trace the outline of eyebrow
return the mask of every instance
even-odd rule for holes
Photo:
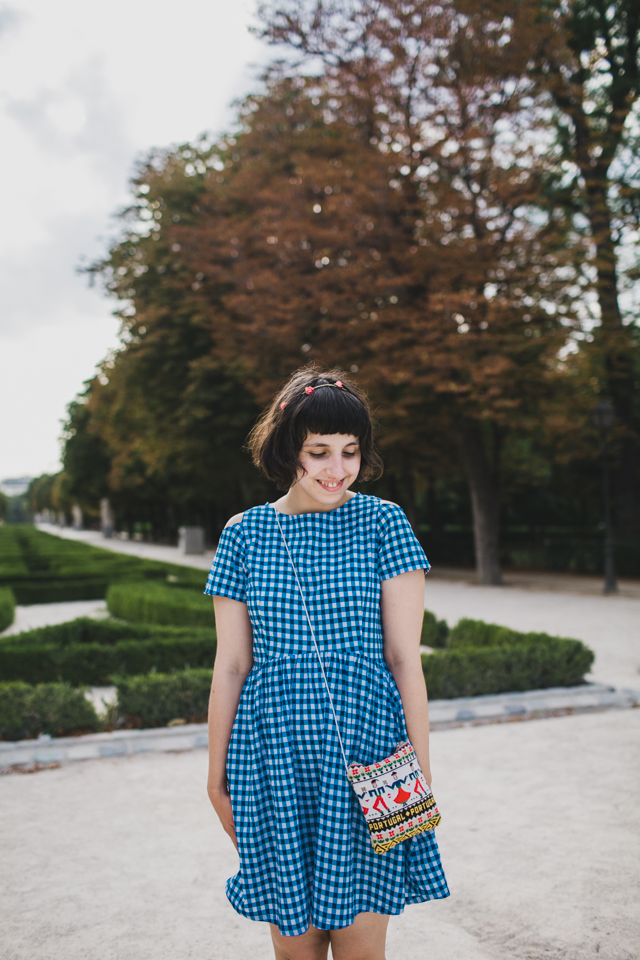
[[[305,446],[326,447],[330,445],[328,444],[317,441],[315,442],[307,442],[303,445]],[[356,440],[345,444],[345,448],[347,446],[359,445],[359,441]]]

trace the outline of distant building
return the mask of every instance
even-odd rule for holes
[[[8,478],[0,481],[0,491],[8,497],[20,496],[26,492],[33,478],[29,477],[22,477],[20,478]]]

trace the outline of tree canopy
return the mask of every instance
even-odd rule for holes
[[[299,64],[274,64],[260,92],[243,102],[233,134],[152,153],[134,176],[134,200],[123,216],[124,236],[92,270],[119,300],[124,342],[70,409],[64,464],[69,493],[88,504],[108,494],[124,523],[145,518],[158,530],[197,520],[214,532],[232,514],[269,492],[252,472],[242,443],[261,406],[289,373],[308,359],[351,371],[373,398],[389,483],[415,518],[418,499],[432,496],[438,482],[465,476],[471,492],[478,568],[483,582],[499,581],[499,523],[523,477],[534,477],[595,457],[588,412],[600,392],[631,397],[631,419],[619,416],[620,460],[632,452],[637,435],[637,345],[631,327],[619,320],[617,340],[608,338],[601,249],[575,112],[580,95],[583,109],[598,68],[593,52],[605,19],[585,21],[587,5],[429,3],[363,2],[328,6],[295,2],[263,8],[266,37],[297,50]],[[610,237],[628,234],[637,211],[632,186],[636,159],[625,125],[636,94],[632,76],[626,83],[624,127],[610,156],[598,103],[587,117],[589,164],[607,154],[606,208],[618,217]],[[623,3],[627,39],[634,31],[633,8]],[[629,38],[620,64],[634,55]],[[581,89],[573,75],[584,61]],[[621,102],[610,83],[605,97]],[[626,337],[623,369],[620,335]]]

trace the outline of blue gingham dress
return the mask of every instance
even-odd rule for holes
[[[227,897],[241,915],[277,925],[284,936],[302,935],[311,925],[324,930],[345,928],[362,912],[400,914],[407,904],[449,896],[433,831],[421,834],[382,855],[374,853],[360,808],[345,773],[334,721],[295,578],[271,507],[267,504],[246,511],[241,522],[223,531],[204,592],[246,602],[252,624],[254,664],[243,689],[228,751],[227,770],[240,858],[240,871],[227,882]],[[367,764],[388,755],[406,735],[401,697],[384,660],[380,607],[380,582],[411,570],[429,569],[428,561],[402,510],[397,505],[358,493],[339,508],[326,512],[278,516],[299,574],[330,686],[348,760]]]

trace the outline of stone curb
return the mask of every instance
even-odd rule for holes
[[[624,709],[640,706],[640,692],[615,688],[607,685],[594,683],[569,688],[561,687],[530,691],[445,700],[430,701],[430,727],[436,729],[454,725],[531,719],[568,713],[617,708]]]
[[[617,708],[624,709],[640,706],[640,692],[616,689],[601,683],[569,688],[554,688],[516,693],[432,701],[430,705],[430,723],[433,730],[457,726],[531,719],[569,713]],[[128,756],[156,752],[179,752],[208,746],[207,724],[187,724],[172,727],[141,730],[124,730],[73,737],[53,738],[42,734],[38,739],[15,742],[0,742],[0,768],[27,765],[45,765],[69,761]]]

